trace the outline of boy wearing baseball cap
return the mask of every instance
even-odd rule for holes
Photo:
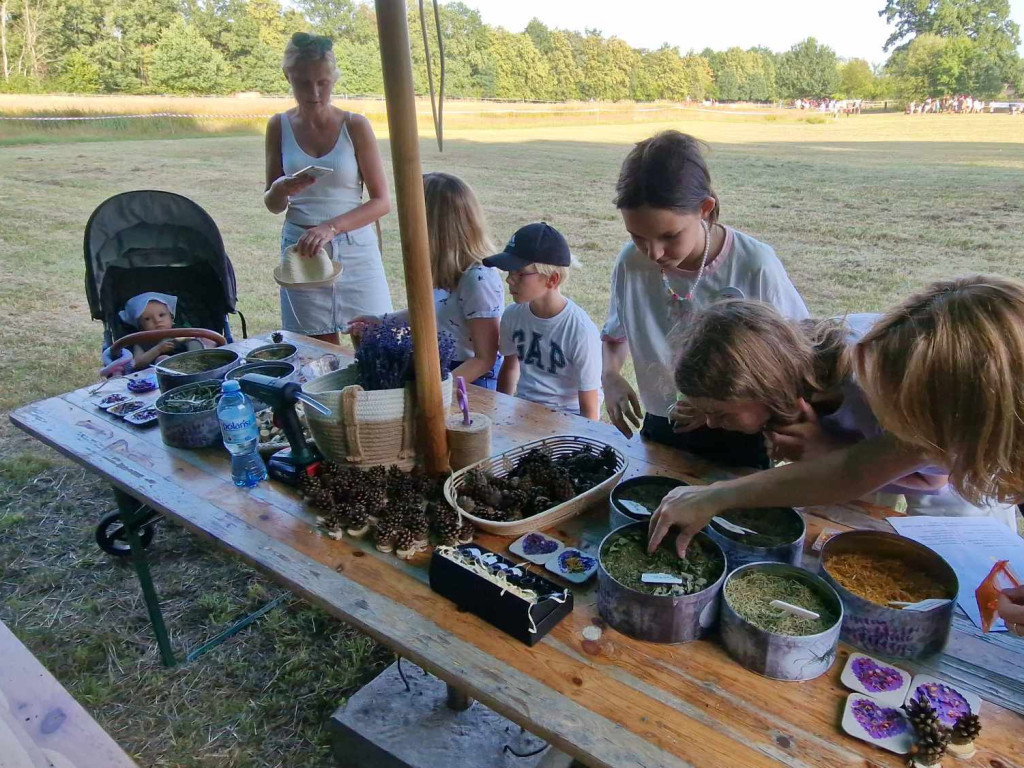
[[[507,282],[515,303],[506,308],[500,320],[499,350],[504,356],[498,382],[498,390],[556,409],[579,414],[594,420],[599,420],[601,368],[601,344],[599,330],[584,310],[561,293],[561,288],[575,262],[564,237],[547,223],[533,223],[520,228],[510,239],[503,252],[483,260],[484,265],[508,272]]]

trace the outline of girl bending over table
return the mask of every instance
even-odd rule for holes
[[[637,144],[624,161],[616,188],[616,203],[632,241],[622,248],[612,271],[610,308],[603,331],[603,387],[609,419],[627,437],[642,424],[642,436],[721,462],[746,466],[769,466],[760,437],[703,426],[687,432],[673,431],[666,417],[675,400],[672,372],[676,339],[700,310],[723,298],[746,298],[769,302],[787,317],[800,320],[809,316],[805,305],[771,246],[719,222],[719,200],[712,188],[710,175],[699,140],[676,131],[666,131]],[[640,397],[623,377],[622,369],[628,357],[632,356]]]
[[[753,402],[741,381],[733,391],[705,392],[692,382],[700,376],[681,362],[679,381],[691,394],[687,405],[715,421],[728,419],[735,429],[767,425],[774,451],[799,461],[753,475],[700,487],[681,487],[670,492],[650,520],[650,546],[652,551],[673,528],[677,529],[676,548],[683,555],[691,538],[717,514],[727,509],[776,506],[795,507],[846,503],[893,483],[910,494],[934,492],[944,471],[956,496],[988,513],[998,514],[1009,522],[1008,507],[993,509],[992,502],[1009,505],[1024,497],[1024,293],[1024,283],[1000,277],[975,276],[936,283],[878,318],[846,351],[835,351],[836,331],[816,334],[817,349],[794,330],[788,343],[803,350],[803,362],[788,372],[790,392],[800,393],[792,402]],[[751,372],[767,379],[767,365]],[[785,359],[782,347],[767,351]],[[835,377],[847,363],[851,374]],[[699,344],[690,338],[691,354]]]

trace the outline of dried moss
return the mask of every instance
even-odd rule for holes
[[[681,596],[699,592],[711,585],[720,577],[724,568],[724,560],[716,547],[700,538],[695,538],[688,549],[686,558],[680,559],[675,552],[671,541],[667,538],[654,554],[647,553],[647,528],[636,527],[609,539],[601,553],[601,561],[606,570],[620,583],[632,589],[649,594]],[[664,573],[679,577],[684,582],[680,585],[649,584],[641,581],[643,573]]]
[[[759,629],[778,634],[797,636],[819,634],[835,624],[837,617],[830,601],[804,581],[794,576],[757,570],[751,570],[728,581],[724,590],[725,598],[734,611]],[[800,618],[770,605],[773,600],[779,600],[801,607],[819,614],[819,619]]]
[[[728,531],[722,527],[713,525],[716,532],[729,539],[754,547],[775,547],[792,543],[800,537],[803,527],[798,513],[786,508],[762,508],[727,511],[719,516],[734,524],[758,532],[754,534],[741,534]]]

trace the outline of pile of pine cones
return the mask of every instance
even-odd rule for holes
[[[386,469],[380,466],[364,470],[330,461],[323,461],[313,475],[304,477],[299,488],[301,494],[318,512],[317,522],[324,527],[332,538],[339,539],[345,534],[358,538],[375,529],[376,547],[383,552],[394,552],[404,560],[427,548],[433,535],[437,543],[453,546],[471,541],[475,532],[471,523],[462,520],[458,512],[443,504],[443,481],[433,479],[419,471],[405,472],[396,466]]]
[[[965,714],[958,719],[952,728],[948,728],[942,723],[933,707],[924,699],[919,697],[909,701],[906,706],[906,711],[915,731],[916,741],[912,753],[912,763],[921,766],[938,766],[952,743],[954,750],[965,756],[973,750],[973,742],[981,730],[980,720],[976,714]]]
[[[458,504],[466,512],[481,518],[498,522],[519,520],[533,516],[589,490],[613,475],[618,467],[615,451],[608,446],[599,453],[588,445],[573,453],[555,459],[535,448],[518,460],[513,470],[506,476],[500,477],[478,470],[468,471],[459,490]]]

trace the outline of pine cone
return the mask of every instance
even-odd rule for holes
[[[480,469],[469,470],[465,476],[463,487],[468,494],[479,488],[485,488],[490,487],[490,483],[486,474]]]
[[[906,704],[906,712],[915,730],[918,734],[925,733],[941,725],[936,712],[927,700],[923,698],[913,698]]]
[[[321,489],[322,485],[319,477],[314,475],[302,474],[298,487],[298,492],[304,499],[308,499],[317,491]]]
[[[566,501],[576,495],[576,490],[572,480],[567,472],[563,471],[554,476],[549,486],[552,497],[559,502]]]
[[[398,533],[395,539],[395,550],[397,555],[403,559],[409,559],[416,553],[418,542],[415,536],[409,529],[403,528]]]
[[[425,513],[417,508],[413,508],[407,512],[404,519],[404,527],[410,531],[416,538],[417,542],[427,543],[429,534],[429,522]]]
[[[385,514],[389,506],[387,491],[383,486],[377,485],[371,485],[360,490],[362,498],[362,502],[370,515],[377,517]]]
[[[469,514],[474,514],[477,506],[476,501],[471,497],[467,495],[461,495],[457,497],[457,502],[460,508]]]
[[[458,532],[458,540],[460,544],[464,544],[472,542],[476,532],[475,528],[471,522],[467,520],[464,520],[461,525]]]
[[[327,512],[335,505],[335,499],[333,494],[328,488],[320,487],[311,493],[308,502],[315,508]]]
[[[530,499],[523,511],[524,517],[529,517],[543,512],[551,508],[554,504],[551,499],[543,495],[539,495]]]
[[[369,528],[369,514],[365,506],[358,504],[351,504],[348,509],[347,520],[348,518],[347,533],[352,536],[357,538],[365,535]]]
[[[953,744],[962,745],[970,744],[977,738],[981,731],[980,718],[975,714],[965,714],[958,719],[954,725],[951,734],[951,740]]]
[[[394,543],[400,528],[400,519],[394,515],[385,515],[378,520],[376,528],[376,543],[377,549],[383,552],[391,552],[394,548]]]
[[[500,506],[502,509],[514,512],[520,512],[529,500],[529,495],[526,491],[515,489],[516,490],[505,491],[502,495]]]

